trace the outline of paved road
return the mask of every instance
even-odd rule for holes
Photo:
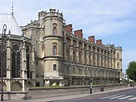
[[[54,101],[48,101],[51,102],[136,102],[136,88],[134,88],[132,89],[119,91],[106,93],[100,94],[91,95],[83,97],[71,99],[63,100],[59,101],[61,100],[56,101],[58,100]]]
[[[93,93],[91,96],[89,93],[85,94],[75,95],[64,96],[56,97],[52,97],[39,99],[23,100],[14,100],[2,101],[5,102],[136,102],[136,88],[132,88],[128,87],[128,88],[113,90],[103,92]]]

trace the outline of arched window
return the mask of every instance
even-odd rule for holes
[[[71,41],[69,37],[67,37],[66,40],[67,45],[71,45]]]
[[[12,43],[12,50],[11,57],[12,63],[11,61],[12,65],[11,63],[12,75],[11,73],[12,78],[17,78],[21,77],[21,72],[20,74],[21,70],[20,67],[21,69],[21,58],[20,45],[19,43]]]
[[[57,24],[55,23],[53,23],[53,35],[57,35]]]
[[[53,55],[57,55],[57,43],[53,43],[53,49],[52,47]]]
[[[7,52],[5,50],[4,52],[2,51],[1,53],[2,47],[5,48],[5,45],[2,46],[0,43],[0,66],[2,64],[3,71],[2,69],[3,73],[3,77],[6,77],[6,64],[7,56]],[[0,67],[0,71],[1,73],[1,69]],[[1,78],[1,74],[0,72],[0,76]],[[8,65],[7,67],[9,67]]]

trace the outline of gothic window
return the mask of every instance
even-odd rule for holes
[[[57,24],[55,23],[53,23],[53,35],[57,35]]]
[[[53,53],[53,55],[57,55],[57,43],[53,43],[53,49],[52,47]]]
[[[12,70],[12,78],[16,78],[20,77],[20,73],[21,75],[20,71],[21,73],[20,68],[21,59],[20,48],[20,44],[14,43],[12,45],[12,55],[11,53],[12,62],[11,66]]]
[[[3,64],[2,69],[3,67],[3,77],[6,77],[6,58],[7,56],[6,49],[3,53],[2,49],[2,45],[0,45],[0,67],[2,65],[1,64]],[[6,48],[4,46],[6,45],[3,45],[3,48]],[[1,73],[0,74],[0,78],[1,77]],[[1,67],[0,69],[0,71],[1,72]]]

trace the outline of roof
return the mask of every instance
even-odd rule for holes
[[[6,24],[7,25],[7,29],[6,34],[8,34],[9,33],[9,29],[11,34],[16,35],[22,35],[22,30],[21,29],[17,23],[15,18],[13,14],[1,14],[0,12],[0,34],[2,34],[3,25]]]

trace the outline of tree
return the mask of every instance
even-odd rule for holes
[[[127,69],[126,68],[126,73],[129,79],[136,81],[136,62],[135,61],[131,61],[133,62],[130,62]]]

